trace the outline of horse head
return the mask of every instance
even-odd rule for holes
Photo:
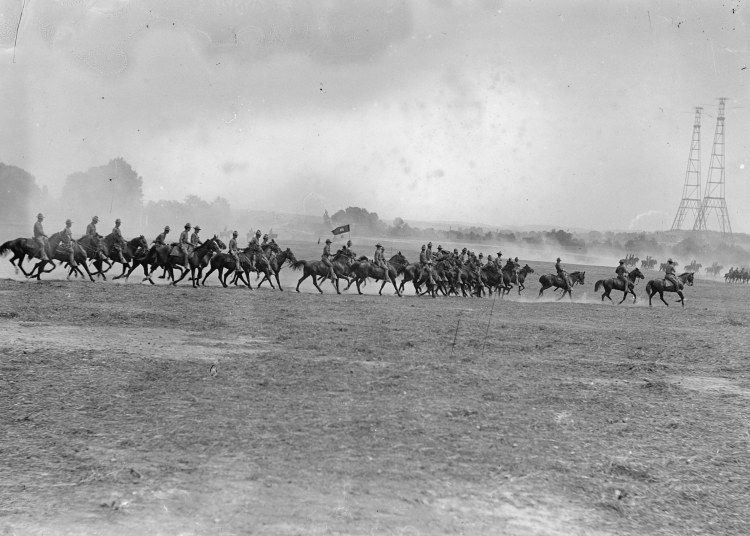
[[[289,247],[282,253],[285,255],[287,261],[292,265],[297,262],[297,260],[294,254]]]
[[[631,281],[635,281],[637,279],[644,279],[644,276],[637,266],[634,270],[633,270],[628,274]]]
[[[408,261],[403,254],[399,251],[397,254],[393,255],[389,261],[388,261],[390,264],[402,266],[408,265]]]
[[[530,273],[534,273],[534,269],[532,268],[527,264],[519,271],[521,272]]]

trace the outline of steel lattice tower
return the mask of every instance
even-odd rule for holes
[[[728,235],[731,239],[732,233],[725,195],[725,106],[726,98],[720,98],[712,152],[703,199],[700,210],[693,226],[693,230],[704,231],[708,229],[707,220],[711,213],[715,213],[719,223],[719,229],[724,237]]]
[[[693,221],[699,216],[702,204],[701,193],[700,131],[701,113],[702,107],[695,107],[695,117],[690,150],[681,201],[670,230],[680,230],[687,214],[689,212]]]

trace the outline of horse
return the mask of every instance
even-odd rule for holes
[[[87,255],[88,259],[93,261],[93,265],[98,270],[92,274],[98,276],[100,276],[105,280],[107,279],[105,273],[112,265],[108,257],[108,250],[101,237],[97,235],[85,235],[77,240],[78,244],[84,249]],[[103,263],[107,263],[108,267],[107,270],[103,270]]]
[[[30,277],[30,272],[26,272],[23,266],[24,257],[28,257],[30,260],[36,257],[41,258],[39,243],[32,238],[25,238],[21,237],[6,242],[0,245],[0,255],[4,255],[9,251],[14,254],[9,260],[14,267],[16,274],[20,268],[25,277]]]
[[[130,261],[134,260],[139,250],[148,250],[148,243],[145,237],[141,235],[125,242],[124,246],[116,249],[119,253],[113,257],[114,243],[114,238],[111,234],[104,238],[104,242],[108,248],[110,253],[109,257],[114,262],[120,262],[122,265],[122,271],[120,275],[113,277],[113,279],[119,279],[125,276],[126,271],[130,269]]]
[[[354,275],[358,293],[362,295],[361,288],[361,283],[369,277],[378,280],[384,280],[379,292],[380,296],[385,285],[389,281],[393,284],[396,294],[400,297],[402,296],[395,278],[398,276],[398,270],[389,264],[387,270],[371,261],[357,261],[351,264],[350,271]],[[401,268],[402,269],[407,265],[402,265]]]
[[[228,287],[227,280],[231,274],[235,274],[232,284],[237,285],[239,280],[249,288],[252,289],[249,272],[253,271],[264,274],[264,279],[268,278],[272,288],[275,289],[270,278],[272,274],[271,267],[269,260],[254,247],[248,247],[238,252],[238,256],[240,264],[240,270],[236,271],[236,262],[234,256],[229,253],[220,253],[212,257],[210,261],[211,268],[207,274],[202,279],[201,285],[205,285],[205,281],[208,276],[215,271],[218,271],[218,278],[223,287]],[[255,267],[252,260],[255,253]],[[226,268],[226,274],[223,273]]]
[[[328,266],[321,261],[315,261],[299,260],[292,263],[292,268],[295,270],[303,269],[303,276],[299,279],[295,291],[299,292],[299,286],[306,278],[311,277],[314,285],[319,292],[323,292],[318,284],[317,277],[329,278],[330,270]],[[351,267],[354,263],[350,264],[351,260],[349,257],[337,253],[332,260],[333,272],[336,279],[331,281],[338,294],[341,294],[339,287],[339,278],[343,278],[350,279],[346,276],[351,273]]]
[[[621,279],[616,277],[603,280],[598,280],[595,284],[594,290],[598,292],[601,287],[605,288],[602,297],[602,301],[607,297],[611,302],[610,292],[613,290],[619,290],[624,292],[622,300],[617,304],[621,304],[625,299],[629,293],[633,295],[633,303],[636,303],[636,295],[633,289],[637,279],[644,279],[644,276],[638,267],[629,272],[627,277],[629,281],[627,288]]]
[[[562,294],[558,300],[562,299],[565,295],[567,293],[572,301],[572,286],[576,284],[576,283],[583,284],[585,279],[585,272],[576,271],[569,274],[568,275],[571,285],[571,289],[564,289],[565,283],[561,277],[555,274],[546,274],[541,276],[539,280],[542,286],[540,289],[538,297],[542,296],[544,290],[553,286],[556,288],[563,288],[564,290]]]
[[[674,284],[664,279],[655,279],[649,281],[646,286],[646,290],[649,296],[649,306],[652,306],[652,297],[658,292],[661,300],[666,306],[670,305],[664,300],[663,293],[666,292],[676,292],[680,298],[678,301],[684,306],[684,296],[681,290],[681,287],[675,288]],[[684,285],[686,284],[692,286],[694,282],[694,272],[685,272],[676,278]]]
[[[195,248],[188,256],[188,264],[189,270],[184,270],[178,279],[174,280],[174,267],[181,264],[183,258],[181,254],[172,254],[173,249],[173,245],[153,245],[149,251],[149,258],[155,266],[165,268],[173,280],[172,284],[175,285],[181,281],[190,271],[191,279],[194,289],[197,285],[196,270],[202,269],[204,259],[208,253],[220,252],[220,240],[215,236]],[[152,272],[155,270],[152,265]]]
[[[57,260],[63,262],[70,262],[70,253],[59,248],[61,241],[62,231],[54,234],[49,238],[47,246],[47,254],[50,260],[40,260],[29,273],[26,277],[35,277],[40,281],[42,273],[48,273],[53,270],[45,270],[44,267],[47,263],[54,265],[51,260]],[[75,241],[71,241],[71,246],[73,249],[73,257],[75,264],[71,267],[71,271],[68,275],[68,280],[74,272],[84,278],[85,278],[83,271],[81,271],[81,265],[92,282],[96,282],[93,277],[86,262],[87,258],[86,251]]]

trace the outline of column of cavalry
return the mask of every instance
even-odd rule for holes
[[[44,232],[44,214],[39,214],[33,228],[33,237],[11,240],[0,245],[0,254],[11,252],[10,262],[28,278],[37,278],[63,264],[68,270],[67,277],[75,276],[106,279],[106,273],[117,263],[122,271],[112,279],[127,278],[140,267],[143,273],[143,280],[154,284],[153,274],[161,268],[161,278],[171,280],[174,286],[189,275],[193,286],[205,285],[206,279],[215,271],[223,287],[241,282],[251,289],[250,271],[263,276],[258,287],[266,281],[274,288],[273,278],[281,291],[279,272],[287,264],[303,273],[295,289],[309,277],[317,290],[322,293],[319,283],[329,278],[337,293],[341,294],[340,279],[347,281],[346,291],[354,283],[359,293],[369,278],[381,283],[379,295],[389,282],[400,297],[406,284],[411,282],[417,295],[479,297],[496,293],[502,298],[515,287],[520,296],[528,275],[535,272],[528,264],[521,266],[517,257],[503,261],[501,250],[487,258],[468,249],[448,251],[439,246],[433,251],[431,242],[422,246],[418,262],[409,262],[400,251],[387,260],[382,244],[377,244],[372,259],[353,253],[351,240],[334,253],[331,249],[331,240],[326,240],[320,260],[298,260],[289,248],[283,250],[275,241],[258,230],[245,248],[240,248],[235,230],[227,246],[216,234],[205,241],[200,237],[200,226],[185,225],[177,242],[168,242],[167,237],[171,229],[168,225],[150,244],[143,235],[127,240],[122,236],[121,221],[117,219],[111,232],[104,237],[97,232],[98,217],[93,217],[82,237],[73,239],[72,220],[67,220],[64,229],[49,236]],[[616,277],[595,282],[595,292],[603,288],[602,300],[609,298],[612,290],[624,292],[621,304],[630,293],[636,299],[634,288],[637,280],[645,278],[637,267],[628,273],[623,258],[615,271]],[[573,286],[585,283],[585,272],[566,272],[560,258],[556,259],[555,272],[540,276],[539,298],[547,288],[562,289],[561,300],[566,294],[572,299]],[[684,307],[683,286],[693,284],[693,273],[686,273],[677,277],[670,258],[664,279],[651,280],[647,285],[649,300],[658,293],[664,303],[663,292],[677,292]],[[25,270],[22,263],[26,257],[38,260],[30,271]]]

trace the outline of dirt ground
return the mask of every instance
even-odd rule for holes
[[[647,305],[640,282],[638,304],[601,304],[592,284],[613,269],[588,267],[585,288],[576,287],[575,301],[536,300],[539,275],[552,267],[538,262],[525,296],[501,300],[378,295],[332,294],[329,283],[321,296],[306,282],[302,294],[292,291],[299,275],[284,269],[285,291],[158,286],[105,282],[0,280],[0,535],[83,534],[482,534],[542,535],[746,534],[750,532],[750,371],[748,339],[750,287],[700,280],[686,292],[687,308]]]

